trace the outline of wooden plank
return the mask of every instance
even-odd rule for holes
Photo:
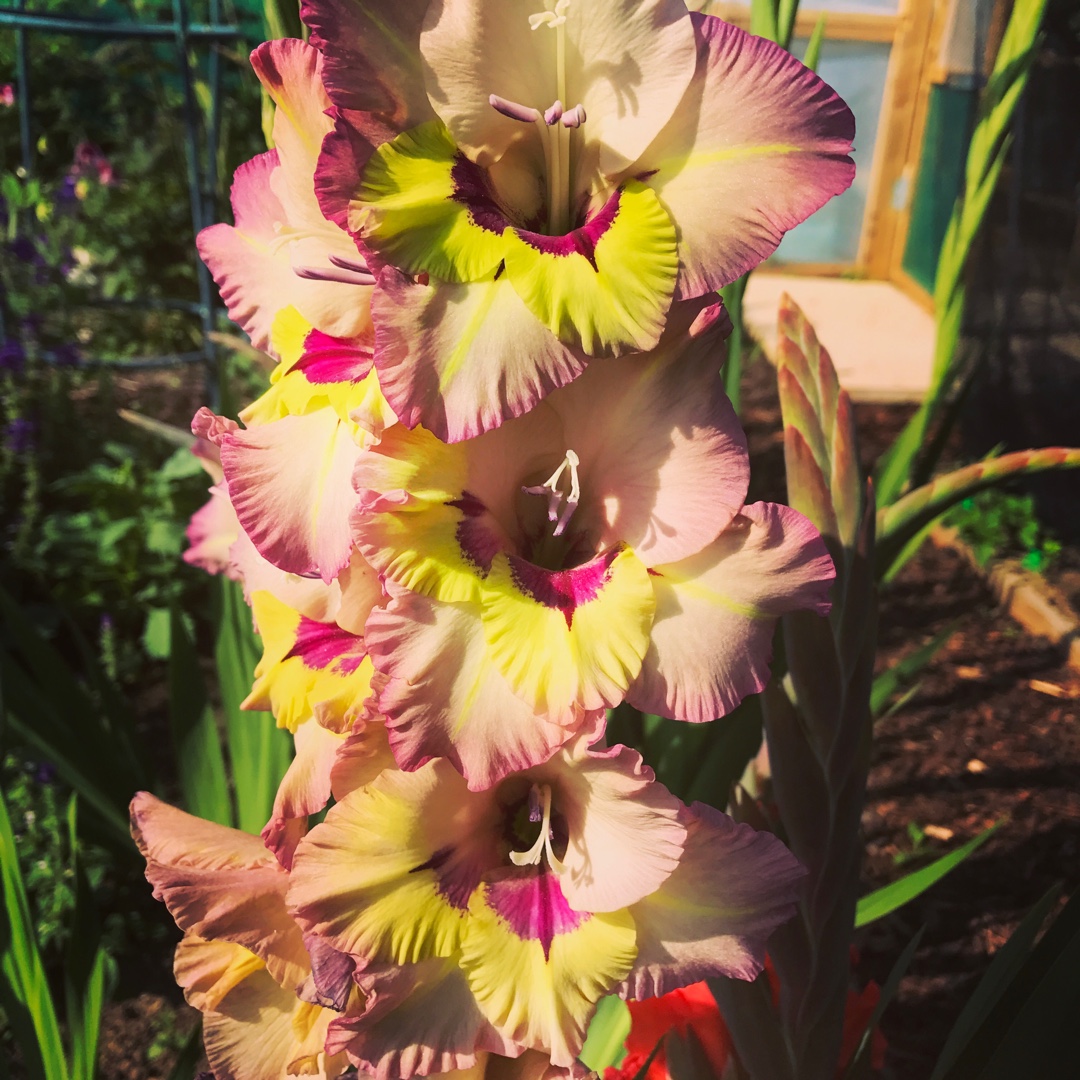
[[[872,278],[891,278],[894,264],[894,249],[904,236],[900,226],[903,212],[894,205],[894,196],[900,183],[907,181],[909,200],[914,179],[911,153],[914,129],[925,124],[924,74],[929,58],[928,43],[937,0],[904,0],[900,15],[900,25],[890,60],[878,133],[878,152],[872,165],[869,192],[856,266]]]
[[[945,28],[948,22],[949,0],[931,0],[932,16],[927,37],[923,48],[924,68],[919,81],[903,169],[909,185],[904,205],[896,211],[893,230],[889,245],[889,264],[885,276],[898,281],[903,272],[902,263],[909,225],[914,185],[920,162],[929,106],[931,83],[929,75],[936,62]],[[913,287],[920,287],[911,281]]]

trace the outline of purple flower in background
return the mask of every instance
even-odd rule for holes
[[[33,771],[34,780],[40,785],[48,785],[53,783],[58,775],[56,767],[50,762],[44,761],[37,764]]]
[[[7,108],[14,106],[16,98],[15,91],[13,85],[9,83],[0,85],[0,106]]]
[[[67,343],[56,345],[51,351],[51,358],[53,363],[59,367],[74,367],[79,365],[81,358],[78,350],[73,344]]]
[[[36,247],[32,240],[25,236],[16,236],[11,242],[10,247],[11,251],[15,258],[24,263],[35,262],[41,258]]]
[[[4,431],[4,443],[8,450],[15,454],[25,454],[33,450],[36,442],[36,427],[32,420],[22,417],[17,417],[8,424]]]
[[[76,186],[79,178],[70,171],[65,177],[57,193],[56,200],[58,205],[63,205],[73,203],[77,200]]]
[[[8,340],[0,344],[0,371],[16,374],[20,373],[25,365],[26,356],[25,351],[21,343],[15,340]]]

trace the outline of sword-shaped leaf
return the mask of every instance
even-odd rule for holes
[[[879,567],[887,567],[898,556],[910,539],[959,501],[980,490],[1016,477],[1050,470],[1080,467],[1080,448],[1053,447],[1044,449],[1019,451],[973,464],[937,478],[878,511],[877,522],[878,547],[877,556]]]

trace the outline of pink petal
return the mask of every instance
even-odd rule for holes
[[[625,541],[648,567],[694,555],[717,537],[742,506],[750,476],[745,436],[723,388],[719,370],[724,357],[723,340],[731,326],[720,303],[704,307],[697,301],[674,306],[661,345],[651,354],[593,363],[572,385],[551,395],[547,402],[562,420],[566,446],[576,451],[588,497],[575,516],[575,527],[584,529],[603,548]]]
[[[386,769],[396,769],[381,716],[368,715],[358,719],[338,751],[331,772],[331,788],[335,801],[340,802],[351,792],[372,782]]]
[[[323,138],[333,124],[325,112],[332,106],[321,81],[321,53],[306,42],[294,39],[279,39],[261,44],[251,53],[251,62],[257,76],[276,106],[273,125],[273,142],[279,158],[284,188],[278,188],[289,217],[314,215],[313,222],[322,225],[313,189],[313,178]]]
[[[488,656],[478,604],[445,603],[400,590],[387,608],[374,611],[368,621],[365,641],[375,667],[389,677],[379,697],[394,755],[401,769],[415,770],[434,757],[447,757],[465,777],[472,791],[488,788],[507,775],[547,760],[575,732],[575,726],[562,726],[537,713],[514,694]]]
[[[764,965],[766,943],[771,932],[793,915],[805,869],[775,836],[738,823],[706,804],[695,803],[686,814],[687,840],[680,866],[655,893],[630,908],[637,930],[638,955],[631,972],[619,993],[637,999],[664,994],[678,987],[719,975],[748,980],[755,978]]]
[[[829,590],[836,573],[821,536],[808,520],[789,507],[769,503],[748,505],[714,543],[690,558],[650,569],[657,602],[651,645],[626,699],[643,711],[699,723],[725,715],[747,695],[761,691],[768,681],[773,631],[777,617],[793,610],[810,610],[825,615],[829,609]]]
[[[622,745],[607,750],[574,754],[564,751],[532,774],[540,783],[550,778],[560,812],[565,816],[570,839],[562,860],[566,871],[558,877],[561,891],[572,908],[585,912],[612,912],[632,905],[657,890],[679,864],[687,831],[678,819],[683,804],[658,783],[638,752]]]
[[[347,425],[329,407],[301,416],[288,416],[280,420],[232,434],[222,444],[222,461],[236,515],[261,554],[279,568],[300,575],[319,574],[328,584],[349,561],[352,548],[348,519],[355,501],[351,475],[359,451]]]
[[[698,38],[698,67],[693,81],[672,119],[631,170],[657,192],[679,230],[680,276],[676,294],[692,297],[716,289],[740,276],[774,252],[784,233],[849,186],[855,173],[849,154],[854,128],[852,113],[834,91],[780,47],[712,16],[691,14]]]
[[[330,775],[336,754],[345,742],[346,737],[324,727],[313,719],[301,724],[295,732],[295,756],[282,780],[276,795],[271,816],[261,835],[266,847],[274,852],[285,869],[290,869],[296,845],[307,830],[308,817],[322,810],[330,800],[331,792]]]
[[[368,0],[301,0],[301,17],[311,30],[311,43],[324,55],[323,79],[331,101],[344,108],[379,114],[401,131],[433,118],[424,85],[419,48],[420,27],[430,0],[398,0],[393,4],[373,3]]]
[[[579,3],[570,6],[564,28],[568,61],[565,66],[565,109],[582,104],[588,120],[578,134],[578,158],[593,157],[600,172],[608,175],[634,162],[676,109],[693,74],[694,34],[683,0],[610,0],[602,4]],[[432,103],[462,149],[483,163],[514,152],[525,134],[523,124],[500,115],[487,102],[492,93],[544,112],[555,98],[553,30],[543,27],[531,30],[528,15],[544,9],[543,3],[526,10],[513,3],[486,3],[482,0],[446,0],[430,9],[420,41],[426,66],[425,78]]]
[[[411,428],[420,423],[444,441],[456,442],[495,428],[508,418],[526,413],[550,391],[571,381],[584,370],[585,358],[567,348],[530,313],[505,276],[494,281],[460,284],[433,282],[423,285],[390,268],[381,275],[372,303],[376,332],[374,361],[383,393],[402,422]]]
[[[339,585],[336,581],[328,585],[317,578],[305,578],[282,570],[270,563],[260,555],[246,532],[242,532],[230,551],[230,563],[243,583],[246,602],[250,605],[252,593],[265,590],[286,604],[310,618],[325,622],[333,620],[341,602]]]
[[[262,958],[278,983],[286,988],[299,987],[307,976],[309,962],[300,931],[284,907],[289,877],[258,837],[194,817],[142,791],[131,802],[132,834],[147,863],[146,876],[154,887],[155,898],[163,900],[182,931],[210,940],[224,940],[243,946]]]
[[[368,1010],[360,1017],[334,1020],[329,1033],[328,1048],[345,1051],[352,1062],[378,1080],[408,1080],[415,1076],[469,1069],[476,1063],[478,1052],[491,1051],[506,1055],[520,1053],[522,1049],[500,1036],[479,1012],[466,979],[454,960],[433,960],[377,972],[361,978],[363,990],[368,996]]]
[[[231,565],[230,550],[241,532],[240,526],[228,497],[226,485],[218,484],[211,488],[209,501],[193,515],[185,532],[189,545],[182,555],[183,560],[188,564],[200,567],[210,574],[224,573],[235,580],[240,577]]]

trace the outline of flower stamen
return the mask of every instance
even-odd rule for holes
[[[549,784],[537,785],[533,784],[529,795],[530,812],[530,821],[540,820],[539,836],[526,852],[510,851],[510,858],[515,866],[539,865],[545,855],[554,874],[562,874],[565,865],[554,855],[551,842],[552,835],[551,822],[552,792]]]
[[[340,267],[336,269],[305,266],[293,266],[293,272],[299,277],[305,279],[323,281],[362,286],[373,286],[376,282],[375,277],[366,267],[362,270]]]
[[[499,113],[511,119],[527,123],[533,123],[541,118],[537,109],[519,104],[492,93],[489,97],[489,104]]]
[[[548,502],[547,515],[549,522],[554,522],[555,526],[552,535],[557,537],[562,535],[574,512],[579,504],[581,495],[579,469],[580,462],[577,454],[568,448],[563,460],[551,476],[541,485],[523,486],[522,491],[527,494],[547,496]],[[567,494],[559,490],[558,485],[563,474],[569,468],[570,474],[570,490]]]

